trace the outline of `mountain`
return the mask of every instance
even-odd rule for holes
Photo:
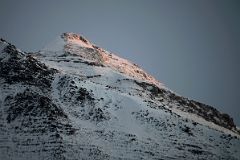
[[[38,53],[25,53],[3,39],[0,40],[0,160],[6,160],[47,159],[56,160],[103,159],[157,159],[161,160],[176,159],[207,159],[216,160],[220,159],[231,160],[240,159],[240,134],[232,118],[228,115],[220,112],[212,107],[181,96],[172,91],[143,70],[137,65],[119,57],[93,44],[82,36],[74,33],[63,33]]]

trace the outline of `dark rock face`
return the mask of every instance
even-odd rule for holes
[[[70,78],[72,77],[64,76],[60,78],[58,82],[58,89],[60,90],[64,89],[67,90],[63,93],[61,92],[60,94],[61,98],[64,102],[73,103],[78,103],[83,105],[83,104],[87,103],[91,105],[94,105],[94,102],[93,93],[92,93],[85,88],[81,88],[77,86],[75,81]],[[81,81],[81,79],[77,79],[80,81]]]
[[[48,118],[47,117],[51,119],[51,120],[55,120],[60,117],[63,118],[67,118],[67,115],[51,101],[49,98],[38,94],[27,89],[22,93],[18,93],[16,96],[12,97],[7,97],[5,100],[6,105],[11,107],[7,110],[8,115],[7,118],[8,123],[9,123],[15,120],[19,117],[24,116],[28,117],[29,116],[34,116],[32,117],[41,116]]]
[[[195,114],[204,118],[205,120],[210,121],[225,128],[227,128],[231,130],[234,129],[236,130],[236,125],[235,125],[233,120],[229,115],[224,113],[220,113],[219,111],[212,107],[199,102],[193,101],[195,100],[190,100],[181,96],[179,96],[169,91],[164,90],[159,88],[153,84],[151,84],[144,82],[140,82],[136,81],[134,82],[143,88],[143,89],[148,90],[151,94],[151,98],[154,98],[161,97],[167,100],[170,107],[175,107],[173,106],[177,104],[177,108],[183,111],[184,111]]]
[[[54,159],[65,159],[64,153],[66,149],[66,146],[63,137],[75,135],[76,130],[70,123],[67,114],[53,102],[50,95],[51,85],[54,78],[54,74],[58,72],[54,69],[51,69],[31,56],[17,50],[15,46],[8,44],[3,50],[0,61],[0,78],[6,86],[11,85],[20,85],[24,88],[23,91],[16,94],[11,94],[6,97],[2,103],[4,107],[4,114],[0,113],[0,118],[1,122],[8,122],[0,125],[0,136],[3,137],[11,132],[15,133],[12,137],[14,140],[11,145],[19,145],[23,146],[20,152],[16,146],[14,149],[16,154],[21,154],[25,155],[42,153],[44,155],[50,155]],[[0,150],[4,153],[7,153],[11,151],[7,141],[6,139],[5,146],[7,148]],[[6,156],[6,159],[9,159],[7,154],[2,156],[2,157]],[[3,145],[2,140],[0,145]],[[24,147],[28,148],[25,151]],[[7,130],[3,128],[9,128]],[[56,147],[50,147],[52,146],[58,146]],[[2,42],[6,42],[1,40]]]
[[[33,133],[46,133],[50,132],[63,133],[67,135],[75,134],[74,133],[75,131],[69,123],[67,123],[68,118],[67,116],[62,109],[58,107],[47,97],[34,92],[27,89],[22,93],[20,93],[13,97],[7,97],[5,100],[5,106],[9,106],[6,112],[7,112],[7,116],[6,118],[8,123],[12,123],[15,121],[19,121],[17,122],[23,124],[24,127],[33,128],[28,132]],[[19,131],[23,128],[18,128]]]
[[[45,64],[41,63],[34,58],[30,55],[26,55],[23,53],[18,51],[15,46],[10,44],[6,46],[1,54],[6,53],[7,59],[1,59],[0,64],[0,78],[6,82],[4,83],[15,84],[20,83],[24,85],[30,86],[34,86],[47,95],[51,94],[45,88],[50,89],[53,78],[53,75],[58,71],[48,68]],[[7,96],[4,102],[6,106],[8,106],[6,119],[8,123],[11,123],[18,120],[18,118],[21,118],[23,124],[27,125],[25,126],[33,125],[32,121],[36,122],[40,116],[46,121],[42,123],[48,126],[38,128],[39,131],[45,132],[49,129],[56,129],[57,126],[53,127],[52,126],[53,123],[57,123],[58,119],[62,119],[67,120],[67,116],[62,109],[56,106],[49,97],[45,96],[27,88],[22,93],[18,93],[14,96]],[[67,133],[73,133],[69,124],[64,124],[58,123],[58,128],[61,129],[66,130]]]
[[[18,58],[23,57],[23,54],[17,51],[17,49],[14,45],[8,44],[9,45],[5,47],[3,51],[4,52],[8,53],[12,58]]]
[[[76,84],[77,82],[75,81],[81,81],[81,79],[78,79],[74,80],[70,77],[66,76],[64,76],[59,79],[58,86],[58,90],[60,91],[64,90],[66,91],[60,93],[60,96],[63,101],[61,102],[67,105],[72,106],[75,104],[78,104],[79,108],[70,107],[71,112],[74,116],[82,119],[87,120],[93,121],[97,123],[110,119],[109,113],[103,108],[99,108],[96,103],[95,101],[94,94],[92,91],[88,91],[86,88],[80,87]],[[90,79],[91,78],[98,77],[100,76],[88,76],[86,77]]]
[[[15,46],[11,45],[9,45],[2,51],[8,54],[8,60],[0,59],[0,69],[1,67],[0,74],[0,78],[4,79],[7,83],[11,84],[16,83],[21,83],[31,85],[33,85],[50,88],[51,82],[53,78],[53,74],[57,72],[56,70],[47,68],[43,63],[41,63],[35,59],[30,55],[25,55],[17,50]]]
[[[68,136],[74,135],[76,130],[72,126],[69,121],[67,116],[62,109],[57,107],[49,98],[29,90],[25,90],[24,92],[13,97],[7,97],[5,100],[5,106],[9,106],[6,112],[7,117],[8,127],[10,130],[14,130],[15,135],[13,136],[16,140],[16,145],[20,144],[27,147],[32,148],[32,149],[24,151],[26,155],[32,152],[40,152],[43,154],[51,154],[53,159],[65,159],[64,153],[66,148],[63,137]],[[35,148],[39,148],[43,147],[45,148],[40,151]],[[58,146],[56,147],[50,147],[52,146]],[[23,138],[26,136],[27,138]]]

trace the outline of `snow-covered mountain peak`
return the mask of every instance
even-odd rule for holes
[[[88,40],[82,35],[71,32],[64,32],[66,33],[62,33],[61,38],[62,38],[66,41],[80,41],[88,45],[91,45],[91,42]]]
[[[88,48],[93,48],[93,46],[90,41],[89,41],[81,35],[79,34],[74,33],[70,32],[66,32],[68,33],[64,33],[61,35],[61,39],[62,38],[66,41],[71,43],[75,43],[79,45],[80,46]]]
[[[90,41],[89,41],[81,35],[69,32],[70,33],[63,33],[55,38],[54,40],[49,43],[41,50],[40,51],[41,54],[45,56],[56,56],[54,57],[62,56],[63,52],[68,52],[68,50],[76,50],[82,48],[93,48],[93,46]],[[81,56],[81,53],[78,53],[79,56]],[[68,53],[65,54],[65,55],[66,56]]]
[[[136,64],[133,63],[116,55],[105,50],[92,43],[81,35],[73,33],[64,33],[60,36],[58,36],[55,40],[48,44],[45,48],[40,51],[40,54],[46,57],[57,59],[61,59],[62,57],[66,57],[69,59],[80,59],[83,61],[97,65],[102,66],[108,67],[122,74],[129,76],[129,78],[134,78],[154,84],[158,86],[159,87],[164,87],[164,85],[147,73]]]
[[[156,80],[130,61],[121,58],[98,47],[89,42],[82,42],[77,35],[67,33],[66,37],[60,36],[38,53],[23,53],[14,46],[4,40],[0,39],[0,159],[7,160],[44,159],[63,160],[124,159],[130,160],[147,159],[209,159],[238,160],[240,156],[240,136],[239,132],[230,116],[221,112],[210,106],[180,96],[161,86]],[[87,48],[82,43],[93,46]]]

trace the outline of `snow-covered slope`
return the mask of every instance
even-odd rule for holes
[[[240,159],[240,136],[232,119],[226,114],[221,113],[212,107],[180,96],[172,92],[159,82],[136,65],[98,47],[79,35],[72,33],[64,33],[38,53],[30,54],[22,52],[7,42],[1,39],[0,44],[0,144],[0,159],[119,159]]]

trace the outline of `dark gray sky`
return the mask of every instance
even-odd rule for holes
[[[38,51],[57,36],[64,32],[74,32],[83,34],[85,37],[94,43],[120,56],[128,59],[138,64],[172,90],[182,95],[201,102],[212,105],[219,110],[227,113],[234,117],[236,123],[240,126],[240,108],[239,104],[240,96],[239,90],[240,74],[240,0],[234,0],[142,0],[51,0],[0,0],[0,36],[14,44],[19,48],[25,51]]]

